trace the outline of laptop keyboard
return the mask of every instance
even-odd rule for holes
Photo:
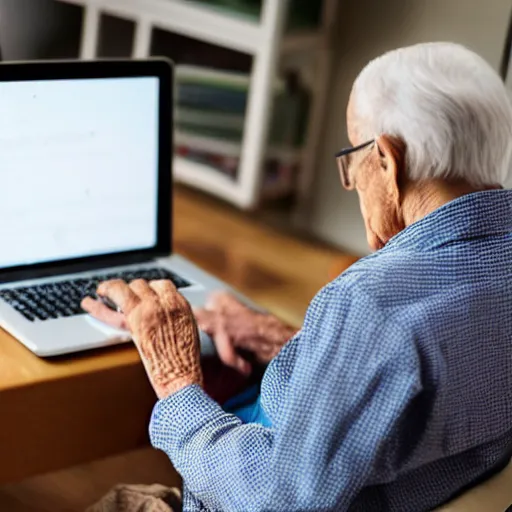
[[[120,279],[127,282],[137,279],[154,280],[167,279],[172,281],[178,289],[190,286],[189,282],[174,273],[160,267],[154,267],[122,272],[95,275],[91,277],[61,281],[26,287],[0,290],[0,297],[30,321],[39,320],[46,320],[79,315],[84,313],[80,306],[81,300],[87,296],[94,296],[99,283],[113,279]]]

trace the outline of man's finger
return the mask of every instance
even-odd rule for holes
[[[150,282],[149,285],[154,291],[161,301],[169,307],[182,309],[190,307],[185,297],[178,292],[176,286],[169,280],[156,280]]]
[[[127,329],[125,316],[121,313],[115,312],[100,302],[90,297],[86,297],[81,301],[81,306],[85,311],[96,319],[115,328],[122,329]]]
[[[101,283],[98,287],[97,292],[100,295],[107,297],[117,305],[126,316],[139,304],[140,300],[137,296],[131,289],[128,284],[121,280],[112,280]]]
[[[221,317],[217,317],[217,325],[214,334],[214,343],[219,357],[224,364],[235,369],[244,375],[249,375],[251,372],[251,364],[245,360],[236,352],[231,340],[223,324],[223,320]]]
[[[140,299],[149,298],[155,298],[156,294],[154,290],[149,286],[148,282],[142,279],[137,279],[129,283],[130,288]]]
[[[258,353],[270,353],[276,350],[276,348],[282,348],[270,343],[252,339],[253,340],[246,340],[242,343],[240,343],[237,347],[251,352]]]
[[[203,331],[209,335],[213,334],[215,330],[216,320],[216,313],[208,311],[202,308],[194,308],[193,312],[199,329]]]
[[[149,283],[149,284],[153,290],[157,291],[176,292],[177,290],[176,286],[174,284],[171,280],[165,279],[162,279],[158,280],[154,280]]]
[[[208,297],[205,308],[212,311],[217,311],[221,313],[227,313],[234,314],[238,313],[247,309],[247,307],[241,303],[238,299],[228,292],[221,291],[219,292],[214,292]]]
[[[168,280],[154,280],[149,283],[149,285],[158,295],[167,294],[174,294],[178,293],[176,287],[172,281]]]

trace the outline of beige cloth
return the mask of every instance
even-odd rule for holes
[[[181,492],[176,488],[168,488],[158,484],[150,485],[130,485],[120,484],[115,487],[104,497],[97,503],[86,510],[86,512],[178,512],[182,511]]]

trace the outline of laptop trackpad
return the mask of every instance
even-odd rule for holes
[[[131,341],[131,335],[128,331],[112,327],[96,319],[90,315],[86,315],[87,321],[94,327],[99,330],[107,336],[107,339],[118,339],[121,341]]]

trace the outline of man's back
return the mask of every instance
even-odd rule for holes
[[[409,331],[419,357],[422,391],[410,404],[395,426],[392,436],[385,444],[393,446],[382,463],[393,471],[377,471],[369,488],[363,491],[356,502],[368,511],[370,503],[392,510],[407,510],[407,504],[422,496],[414,510],[420,510],[423,502],[427,508],[433,495],[447,500],[452,494],[498,470],[507,462],[512,448],[512,351],[512,192],[493,191],[466,196],[447,205],[401,233],[381,251],[357,264],[341,278],[358,281],[392,320],[402,325]]]

